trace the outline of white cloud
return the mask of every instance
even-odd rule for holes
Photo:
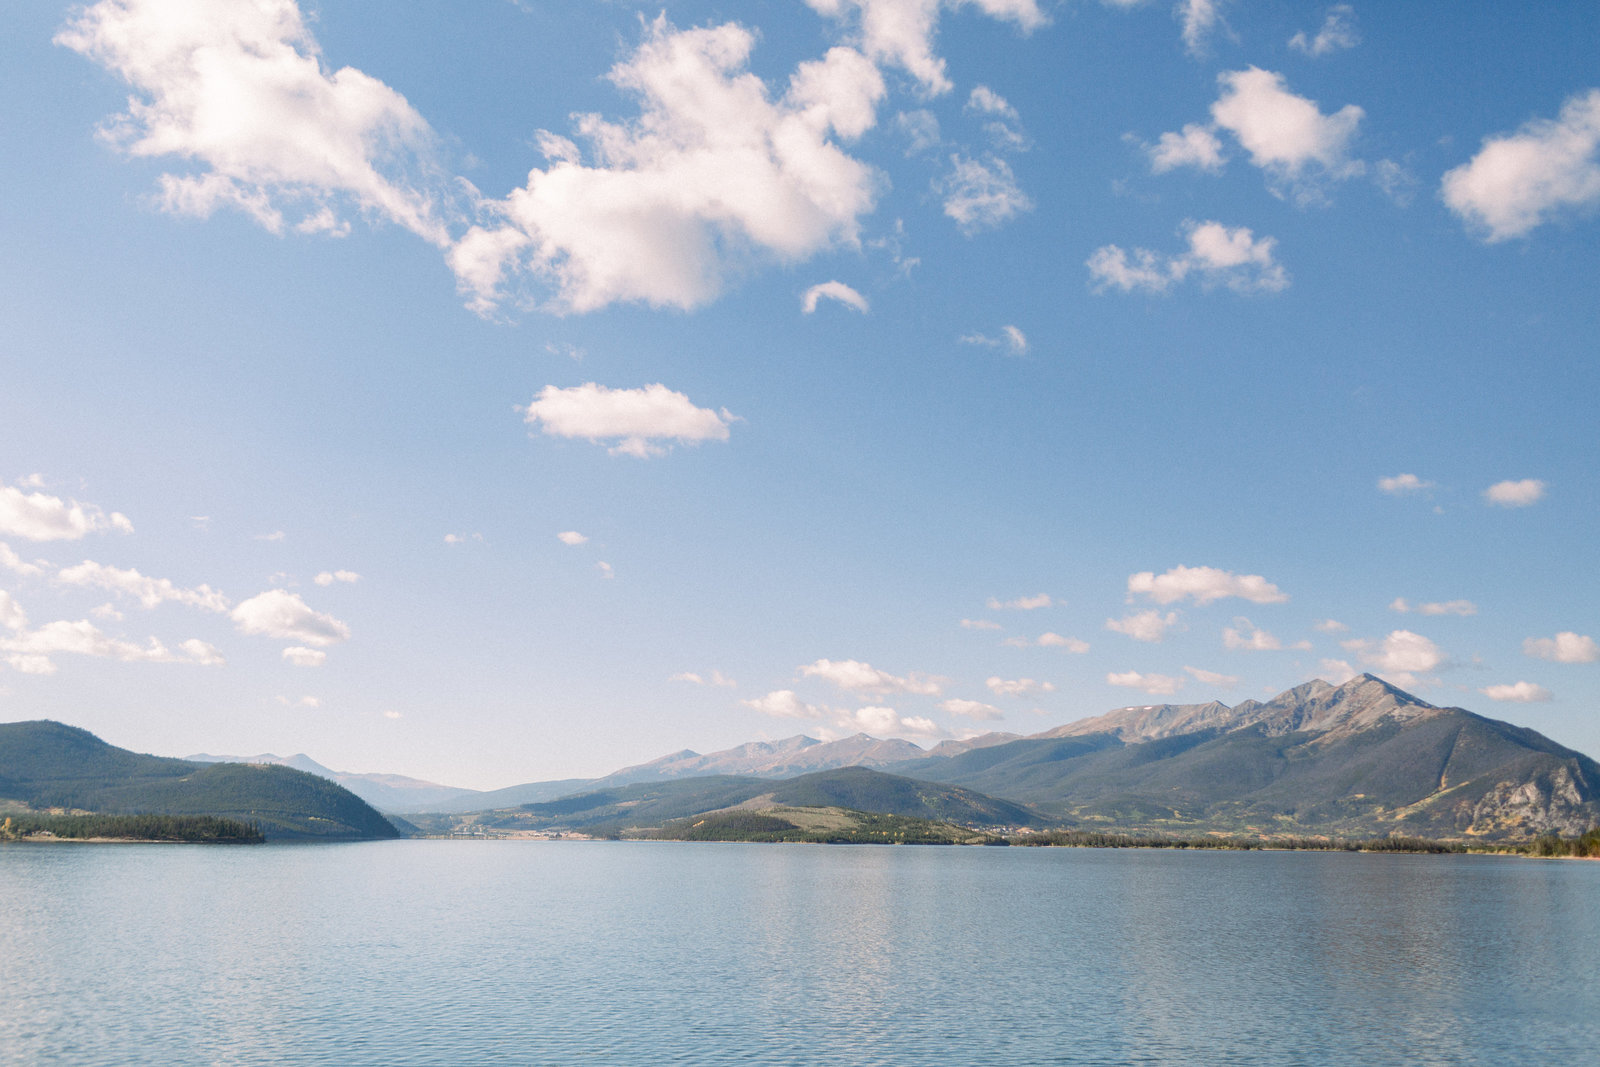
[[[1004,714],[999,708],[982,702],[960,698],[952,698],[939,703],[939,708],[949,713],[980,721],[990,721],[1003,718]]]
[[[1283,649],[1281,641],[1271,633],[1254,626],[1248,618],[1240,617],[1234,620],[1235,626],[1223,630],[1223,646],[1229,650],[1248,651],[1274,651]]]
[[[349,229],[336,210],[348,204],[391,221],[440,246],[449,241],[428,185],[440,183],[431,160],[434,135],[420,115],[395,90],[353,67],[329,72],[294,0],[175,4],[152,0],[106,0],[77,13],[54,40],[120,75],[134,90],[128,110],[101,127],[104,138],[137,158],[182,158],[193,164],[189,172],[162,174],[159,200],[167,211],[205,217],[224,205],[241,209],[270,231],[345,233]]]
[[[1336,685],[1340,685],[1354,677],[1359,673],[1348,661],[1325,658],[1320,661],[1319,668],[1319,674],[1324,680]]]
[[[1137,689],[1151,695],[1170,695],[1176,693],[1184,684],[1181,678],[1155,673],[1146,674],[1136,671],[1130,671],[1119,673],[1107,673],[1106,678],[1107,683],[1116,686]]]
[[[116,512],[106,514],[99,507],[38,492],[25,493],[19,488],[0,485],[0,532],[36,541],[77,540],[89,533],[113,530],[124,533],[133,533],[133,526],[126,516]]]
[[[1044,593],[1023,596],[1006,601],[1001,601],[997,598],[992,597],[988,599],[986,606],[991,610],[1002,610],[1006,609],[1030,611],[1053,606],[1055,602],[1051,595]]]
[[[1494,701],[1522,703],[1549,702],[1553,699],[1553,694],[1543,686],[1527,681],[1519,681],[1515,683],[1490,685],[1479,690]]]
[[[1544,481],[1536,479],[1524,479],[1513,481],[1509,480],[1496,483],[1483,491],[1483,499],[1490,505],[1511,508],[1530,506],[1545,497],[1547,485]]]
[[[1348,105],[1332,115],[1323,115],[1314,101],[1290,93],[1281,74],[1252,67],[1245,70],[1224,72],[1217,77],[1223,91],[1210,110],[1216,125],[1231,132],[1249,154],[1252,163],[1267,173],[1270,187],[1277,195],[1285,188],[1293,188],[1302,202],[1320,199],[1320,183],[1325,180],[1340,180],[1364,173],[1364,164],[1349,157],[1349,146],[1365,113],[1358,105]]]
[[[977,85],[971,90],[965,109],[969,111],[998,116],[1015,120],[1019,117],[1017,110],[1005,98],[984,85]]]
[[[1600,662],[1600,643],[1591,637],[1571,631],[1563,631],[1550,638],[1528,638],[1523,643],[1523,653],[1529,657],[1569,664]]]
[[[1447,206],[1472,227],[1485,232],[1486,241],[1496,242],[1523,235],[1568,210],[1585,211],[1600,203],[1600,89],[1566,99],[1557,120],[1534,119],[1513,134],[1485,138],[1482,148],[1469,162],[1444,174],[1440,192]]]
[[[324,571],[317,574],[312,581],[319,586],[330,586],[336,582],[345,583],[354,583],[360,580],[360,574],[349,570],[340,570],[336,571]]]
[[[57,577],[59,581],[72,585],[105,589],[134,597],[147,609],[152,609],[164,602],[175,602],[217,613],[227,612],[230,603],[225,596],[205,585],[190,589],[178,588],[170,580],[146,577],[134,569],[122,569],[86,560],[80,564],[59,571]]]
[[[802,310],[805,315],[815,313],[820,299],[828,299],[844,305],[864,314],[869,311],[869,304],[865,297],[851,287],[835,279],[809,287],[802,296]]]
[[[282,649],[282,658],[289,663],[298,667],[316,667],[321,666],[325,663],[327,656],[326,652],[301,646],[292,646]]]
[[[43,573],[43,566],[26,562],[6,543],[0,541],[0,567],[23,576],[33,576]]]
[[[1107,619],[1104,625],[1107,630],[1120,633],[1140,641],[1150,643],[1160,643],[1164,638],[1167,631],[1178,623],[1178,613],[1170,612],[1163,616],[1158,610],[1151,609],[1141,612],[1128,615],[1121,619]]]
[[[1185,665],[1184,670],[1203,684],[1225,689],[1233,689],[1240,680],[1238,676],[1228,675]]]
[[[1130,599],[1136,594],[1144,595],[1160,604],[1167,604],[1190,598],[1198,605],[1204,605],[1220,599],[1237,597],[1259,604],[1286,603],[1290,598],[1260,575],[1239,575],[1208,566],[1192,567],[1179,565],[1158,576],[1151,572],[1140,572],[1128,577],[1127,586]]]
[[[326,646],[347,640],[350,635],[349,626],[334,617],[314,611],[297,595],[281,589],[273,589],[241,602],[230,615],[239,631],[246,634],[267,636],[314,646]]]
[[[125,615],[110,602],[106,602],[91,609],[90,614],[100,619],[108,621],[123,621]]]
[[[1019,187],[1008,163],[995,157],[979,160],[957,154],[950,157],[951,171],[936,187],[943,197],[943,213],[955,221],[959,230],[967,236],[999,226],[1016,215],[1033,210],[1033,202]]]
[[[282,529],[268,533],[252,535],[254,540],[269,542],[283,542],[286,538],[286,533]]]
[[[220,666],[226,663],[225,659],[216,647],[204,641],[197,639],[190,639],[180,642],[178,647],[192,662],[205,666]]]
[[[666,448],[657,442],[676,441],[694,444],[707,440],[727,440],[734,416],[725,409],[720,412],[694,406],[687,396],[658,383],[639,388],[612,389],[592,382],[565,389],[549,384],[524,410],[527,424],[538,424],[544,435],[586,439],[595,442],[610,438],[618,441],[608,451],[643,458],[664,454]]]
[[[1038,638],[1036,644],[1040,647],[1046,647],[1061,648],[1073,654],[1084,654],[1088,652],[1090,647],[1088,643],[1075,637],[1068,637],[1052,632],[1046,632]]]
[[[556,534],[556,537],[564,544],[570,546],[576,546],[581,545],[587,542],[589,538],[577,531],[564,531]]]
[[[1049,682],[1040,682],[1030,678],[1006,679],[996,676],[992,676],[987,679],[985,684],[990,691],[998,696],[1022,697],[1036,693],[1056,691],[1056,686]]]
[[[577,133],[592,147],[593,165],[586,164],[575,142],[541,130],[538,140],[550,166],[530,171],[526,184],[502,200],[480,203],[485,224],[472,227],[448,256],[462,290],[480,313],[494,308],[506,277],[524,271],[554,286],[557,310],[587,312],[621,300],[688,309],[707,303],[720,293],[728,274],[766,260],[796,263],[832,246],[857,244],[860,218],[872,209],[883,183],[877,171],[842,151],[829,136],[852,141],[873,126],[885,84],[873,62],[854,49],[839,47],[796,68],[781,99],[771,99],[766,85],[746,67],[756,37],[736,23],[677,31],[662,15],[650,24],[640,48],[608,74],[613,85],[639,100],[640,116],[629,122],[613,122],[593,114],[576,116]]]
[[[447,533],[443,538],[444,543],[451,545],[457,545],[462,544],[470,540],[482,543],[484,541],[483,534],[475,532],[469,535],[465,534]]]
[[[1415,613],[1427,616],[1472,616],[1477,614],[1477,606],[1470,601],[1461,599],[1444,602],[1426,602],[1413,604],[1404,598],[1396,598],[1389,606],[1389,610],[1398,613]]]
[[[933,44],[938,28],[941,6],[952,8],[972,4],[991,17],[1013,22],[1026,34],[1048,22],[1036,0],[946,0],[942,5],[940,0],[805,0],[809,7],[826,17],[852,23],[852,39],[877,63],[903,69],[917,81],[924,93],[931,96],[943,94],[952,88],[943,59],[934,53]]]
[[[976,333],[964,335],[959,338],[960,343],[995,348],[1003,348],[1011,355],[1023,355],[1028,351],[1029,343],[1023,331],[1014,325],[1003,325],[997,337]]]
[[[1166,132],[1160,135],[1156,144],[1144,146],[1153,172],[1158,174],[1189,165],[1213,173],[1220,172],[1226,163],[1222,143],[1209,128],[1196,124],[1187,124],[1178,132]]]
[[[1210,36],[1220,26],[1225,26],[1220,13],[1220,9],[1224,0],[1179,0],[1175,11],[1182,24],[1181,35],[1187,51],[1192,55],[1199,56],[1205,53]]]
[[[597,561],[596,565],[596,569],[600,571],[602,579],[615,579],[615,571],[611,564],[605,561]]]
[[[1229,228],[1216,221],[1188,222],[1180,229],[1190,243],[1187,251],[1173,256],[1137,247],[1131,253],[1114,243],[1097,249],[1086,262],[1096,291],[1115,289],[1126,292],[1138,289],[1160,293],[1192,276],[1206,289],[1221,285],[1240,293],[1281,291],[1290,285],[1289,273],[1274,257],[1275,237],[1256,238],[1248,227]]]
[[[1397,675],[1412,675],[1433,671],[1446,663],[1447,656],[1435,643],[1423,636],[1407,630],[1391,631],[1378,645],[1363,641],[1346,642],[1345,647],[1360,653],[1363,662],[1385,673]]]
[[[24,610],[9,592],[0,589],[0,627],[12,630],[21,630],[26,628],[27,622],[27,616]]]
[[[901,692],[923,695],[938,695],[941,691],[941,681],[914,673],[907,677],[896,676],[863,662],[853,660],[837,661],[819,659],[813,663],[798,668],[801,676],[822,678],[843,690],[871,693]]]
[[[1327,634],[1335,634],[1348,632],[1349,627],[1345,624],[1333,619],[1329,618],[1320,620],[1313,624],[1313,629],[1319,632]]]
[[[385,718],[391,720],[397,720],[403,718],[403,715],[400,711],[392,710],[386,710],[382,713]]]
[[[1289,47],[1310,56],[1319,57],[1338,51],[1355,47],[1362,40],[1356,28],[1353,8],[1346,4],[1338,4],[1329,8],[1322,25],[1315,35],[1309,35],[1304,31],[1297,32],[1288,42]]]
[[[1382,492],[1392,495],[1403,495],[1417,492],[1435,487],[1435,482],[1423,480],[1411,473],[1403,473],[1393,476],[1380,477],[1377,482],[1377,486]]]
[[[907,144],[905,150],[906,156],[914,156],[938,147],[943,143],[938,118],[928,109],[916,109],[911,111],[897,113],[893,126],[906,138]]]
[[[988,620],[963,618],[959,624],[964,628],[975,630],[998,630],[1002,629],[1001,624]]]
[[[876,706],[867,706],[852,711],[839,713],[835,721],[841,727],[878,736],[896,736],[933,737],[943,736],[946,732],[928,718],[919,716],[902,717],[892,708]]]
[[[732,688],[736,688],[737,684],[734,680],[726,677],[718,670],[713,670],[708,677],[696,672],[681,672],[668,677],[669,681],[687,682],[693,685]]]
[[[0,637],[0,654],[11,667],[23,673],[36,674],[55,674],[56,666],[51,657],[60,654],[70,654],[128,662],[219,664],[224,661],[214,647],[195,638],[180,643],[181,654],[172,652],[153,636],[144,646],[108,636],[87,620],[70,621],[59,620],[33,630],[17,629],[12,637]]]

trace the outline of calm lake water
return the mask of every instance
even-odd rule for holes
[[[66,845],[0,845],[0,1062],[33,1064],[844,1065],[1224,1064],[1594,1064],[1600,1047],[1600,863],[1499,858],[1051,849],[403,841],[371,844],[237,847]]]

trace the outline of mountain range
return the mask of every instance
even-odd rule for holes
[[[386,811],[450,813],[518,809],[533,812],[553,801],[582,796],[601,806],[617,801],[619,789],[717,777],[786,779],[847,767],[872,768],[906,778],[952,785],[1023,807],[1034,817],[1086,828],[1196,832],[1326,833],[1343,835],[1410,834],[1452,837],[1510,838],[1547,832],[1580,833],[1600,821],[1600,764],[1533,731],[1457,708],[1434,706],[1371,675],[1360,675],[1338,686],[1314,680],[1263,702],[1134,705],[1030,735],[993,733],[923,748],[906,741],[858,735],[828,742],[805,736],[747,744],[707,754],[683,750],[597,778],[537,782],[481,793],[396,776],[332,772],[306,757],[252,757],[253,761],[282,762],[330,777]]]

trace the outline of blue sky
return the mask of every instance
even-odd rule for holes
[[[601,772],[678,749],[863,730],[925,742],[992,729],[1029,733],[1129,703],[1236,701],[1359,670],[1600,754],[1600,571],[1595,566],[1600,237],[1600,10],[1589,4],[1293,4],[880,0],[474,3],[109,2],[11,5],[0,41],[0,281],[0,719],[54,717],[147,752],[308,752],[326,764],[484,787]]]

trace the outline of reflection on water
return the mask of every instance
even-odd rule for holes
[[[862,1064],[1482,1064],[1587,1062],[1600,1038],[1600,864],[1489,858],[1202,852],[574,843],[393,842],[376,844],[231,848],[71,845],[0,845],[0,1062],[80,1064]]]

